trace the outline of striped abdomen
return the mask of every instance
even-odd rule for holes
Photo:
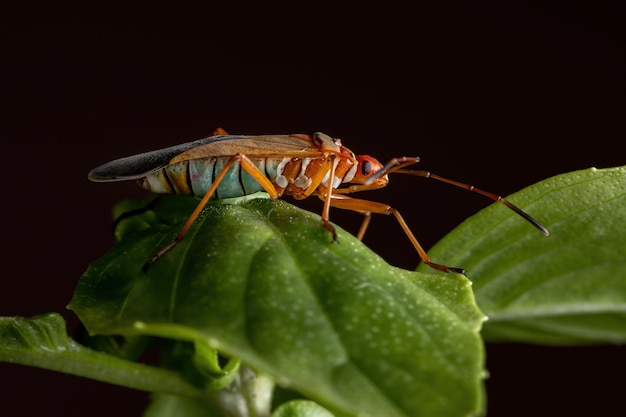
[[[211,186],[228,161],[229,157],[208,157],[183,161],[169,165],[150,174],[138,181],[141,187],[155,193],[203,196]],[[285,158],[250,158],[253,162],[266,177],[270,179],[279,195],[287,194],[302,198],[311,194],[322,184],[326,184],[328,172],[323,167],[325,158]],[[215,198],[226,198],[243,196],[264,190],[260,184],[236,162],[231,167],[216,189]],[[345,169],[338,168],[339,177],[334,179],[332,187],[336,188],[341,182],[347,182],[353,177],[353,170],[348,174]],[[340,163],[341,168],[345,164]]]
[[[189,160],[169,165],[152,173],[138,181],[141,187],[155,193],[203,196],[207,192],[229,158],[209,157]],[[262,187],[248,173],[241,169],[239,163],[235,163],[231,168],[217,188],[215,198],[225,198],[242,196],[262,191]],[[265,159],[254,159],[253,161],[264,174],[269,174],[265,166],[269,165],[271,175],[271,167],[275,164]]]

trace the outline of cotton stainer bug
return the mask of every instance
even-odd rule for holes
[[[182,240],[211,197],[224,198],[241,196],[264,190],[274,199],[286,194],[301,200],[314,194],[323,200],[322,222],[336,240],[335,231],[329,220],[330,206],[362,213],[366,216],[356,237],[361,240],[368,226],[372,213],[393,214],[416,250],[422,261],[431,267],[441,271],[463,273],[464,269],[445,266],[433,262],[421,246],[396,208],[382,203],[349,197],[345,194],[386,187],[389,173],[400,173],[438,180],[478,193],[501,203],[521,216],[546,235],[548,231],[532,217],[500,196],[484,191],[473,186],[438,176],[427,171],[405,169],[419,161],[419,157],[406,157],[394,158],[384,166],[376,159],[367,155],[356,155],[337,140],[322,133],[260,136],[230,135],[219,128],[213,135],[199,140],[115,160],[94,169],[88,175],[90,180],[97,182],[137,180],[141,187],[155,193],[201,196],[200,201],[173,241],[158,251],[144,266],[144,270],[160,258]]]

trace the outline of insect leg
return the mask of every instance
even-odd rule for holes
[[[549,231],[535,219],[525,212],[523,211],[513,204],[506,200],[501,196],[480,189],[472,185],[445,178],[425,170],[411,170],[399,169],[394,171],[394,172],[412,175],[432,179],[446,183],[480,194],[489,198],[494,201],[502,203],[504,205],[526,220],[545,235],[549,236]]]
[[[333,198],[333,188],[332,184],[335,177],[336,160],[335,155],[330,155],[330,162],[331,160],[329,175],[327,191],[323,195],[324,204],[322,214],[322,219],[324,227],[331,232],[333,238],[333,242],[337,242],[337,236],[336,231],[334,227],[330,222],[330,210],[331,202]]]
[[[172,242],[160,249],[141,269],[145,271],[153,264],[175,246],[179,242],[183,239],[210,199],[229,170],[235,162],[239,161],[242,168],[255,179],[272,198],[278,198],[278,193],[273,184],[248,157],[243,154],[236,154],[231,157],[224,165],[222,169],[183,226]]]
[[[144,206],[136,209],[130,210],[119,215],[114,221],[112,225],[112,229],[115,230],[120,223],[125,219],[144,213],[153,209],[158,205],[163,198],[164,194],[159,194],[147,204]]]
[[[363,221],[356,236],[358,240],[362,240],[368,227],[371,220],[371,212],[369,211],[367,212],[363,212],[361,213],[365,216],[364,217]]]
[[[421,260],[430,267],[445,272],[451,272],[463,274],[465,273],[464,269],[442,265],[433,262],[415,237],[407,224],[401,215],[398,210],[386,204],[367,200],[353,198],[343,195],[335,195],[332,199],[331,204],[333,207],[355,211],[359,212],[365,215],[366,217],[357,237],[362,238],[372,213],[384,214],[388,215],[393,214],[396,219],[416,250]]]

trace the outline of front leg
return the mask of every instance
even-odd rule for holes
[[[463,274],[465,273],[464,269],[442,265],[433,262],[417,240],[398,210],[386,204],[362,199],[358,199],[339,194],[335,194],[330,199],[330,206],[355,211],[364,214],[365,217],[358,234],[356,238],[362,239],[369,224],[372,213],[383,214],[388,215],[393,214],[417,252],[422,262],[435,269],[446,272],[451,272]]]

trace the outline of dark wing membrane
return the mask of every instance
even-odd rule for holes
[[[158,150],[143,153],[114,160],[98,167],[94,169],[88,174],[88,178],[92,181],[97,182],[104,182],[130,180],[142,178],[151,173],[170,164],[171,159],[189,150],[212,143],[225,140],[235,140],[237,136],[228,136],[212,136],[186,143]]]

